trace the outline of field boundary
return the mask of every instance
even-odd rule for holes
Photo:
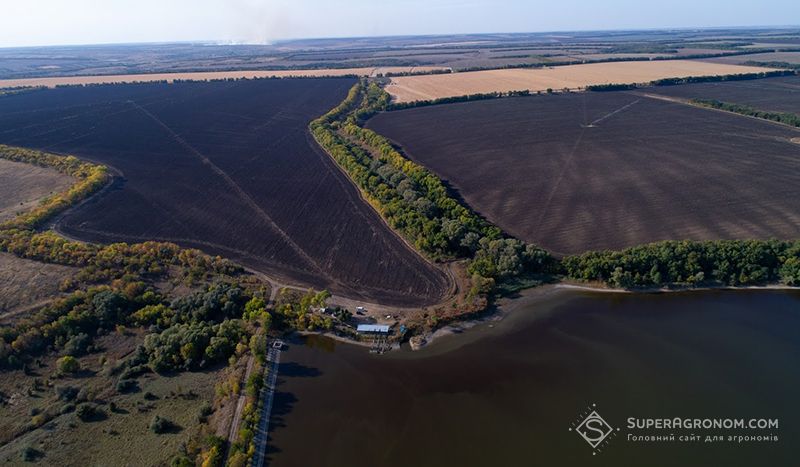
[[[440,304],[448,301],[458,293],[458,285],[452,272],[448,268],[443,265],[447,263],[437,263],[422,253],[410,243],[410,241],[394,229],[389,223],[382,213],[370,202],[369,195],[353,180],[349,174],[325,149],[317,139],[313,132],[309,131],[316,145],[325,153],[327,157],[333,160],[333,164],[339,172],[343,174],[345,178],[356,190],[359,194],[360,199],[377,214],[381,221],[395,237],[401,241],[406,248],[435,268],[443,272],[450,282],[448,291],[440,302]]]
[[[724,113],[730,115],[735,115],[740,117],[753,119],[758,121],[770,123],[795,130],[800,130],[800,123],[796,124],[792,124],[781,121],[726,109],[716,105],[710,104],[705,104],[703,99],[694,99],[669,96],[635,91],[631,93],[647,98],[680,104],[700,109]],[[763,111],[747,106],[745,106],[756,112],[762,112],[770,114],[792,115],[800,119],[799,115],[786,112],[773,112]],[[732,104],[726,102],[716,101],[720,104]]]

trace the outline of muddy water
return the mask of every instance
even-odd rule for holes
[[[283,355],[268,455],[270,466],[558,466],[563,465],[626,466],[799,465],[800,407],[800,292],[721,291],[652,295],[597,294],[562,290],[515,302],[512,311],[499,323],[484,323],[460,335],[444,337],[423,351],[375,356],[360,348],[317,337],[295,341]],[[780,428],[763,430],[721,429],[640,430],[628,428],[628,418],[778,418]],[[620,428],[595,451],[573,429],[591,404],[613,429]],[[728,436],[778,436],[778,441],[728,442]],[[664,435],[674,434],[676,441],[633,441],[629,436]],[[679,441],[681,436],[700,435],[701,441]],[[722,436],[726,441],[706,442],[705,435]]]

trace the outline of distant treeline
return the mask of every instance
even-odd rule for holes
[[[472,296],[489,291],[494,283],[529,273],[543,272],[552,266],[552,259],[547,252],[537,247],[503,235],[501,230],[474,213],[456,200],[440,180],[425,168],[406,158],[395,149],[387,139],[373,131],[360,126],[361,121],[387,106],[389,96],[377,84],[361,81],[351,89],[346,100],[330,112],[311,123],[310,128],[316,140],[348,174],[361,190],[365,197],[389,224],[420,251],[433,259],[441,260],[457,258],[469,260],[468,270],[473,276]]]
[[[53,88],[92,87],[127,85],[174,84],[185,83],[212,83],[269,80],[298,79],[340,79],[344,78],[355,79],[359,79],[361,75],[353,74],[314,76],[304,75],[278,76],[250,77],[210,78],[208,79],[185,79],[177,78],[170,80],[141,80],[112,82],[90,83],[80,83],[58,84]],[[27,90],[47,89],[47,87],[42,86],[36,87],[23,88]],[[0,91],[1,96],[4,91]]]
[[[439,69],[425,70],[414,71],[406,72],[389,72],[381,74],[377,74],[378,77],[384,77],[388,78],[393,77],[414,76],[423,75],[449,74],[453,72],[453,70],[449,68],[437,68]]]
[[[756,240],[725,240],[700,242],[686,241],[666,241],[639,246],[619,251],[595,251],[564,258],[562,264],[567,278],[582,281],[599,281],[614,287],[626,288],[676,286],[696,286],[711,285],[734,286],[761,285],[778,282],[793,286],[800,286],[800,241]]]
[[[793,63],[782,61],[766,61],[768,62],[760,61],[747,61],[742,65],[753,66],[757,66],[773,68],[780,68],[792,70],[800,70],[800,63]]]
[[[790,70],[776,70],[770,71],[749,73],[705,76],[695,76],[676,78],[667,78],[651,81],[650,85],[657,86],[665,86],[698,83],[714,82],[737,81],[749,80],[781,76],[790,76],[796,74]]]
[[[627,84],[609,83],[611,84],[590,85],[585,87],[585,91],[600,92],[614,91],[629,90],[635,89],[639,86],[635,84]]]
[[[792,76],[796,72],[789,70],[778,70],[774,71],[769,71],[738,74],[684,77],[676,78],[665,78],[641,84],[633,83],[615,83],[585,86],[585,90],[589,91],[598,92],[626,90],[636,89],[640,87],[657,86],[667,86],[697,83],[715,82],[736,81],[750,80],[782,76]]]
[[[461,72],[479,71],[497,69],[541,68],[583,64],[638,61],[656,61],[679,60],[688,60],[734,56],[776,52],[776,49],[750,49],[746,50],[738,50],[725,53],[708,53],[677,56],[633,57],[608,57],[604,58],[583,60],[579,59],[544,62],[512,64],[498,67],[496,66],[479,66],[473,67],[457,68],[456,71]]]
[[[776,112],[759,110],[750,106],[746,105],[724,102],[712,99],[692,99],[691,102],[698,105],[711,108],[723,110],[739,114],[777,122],[791,126],[800,127],[800,115],[793,113]]]
[[[385,106],[384,110],[389,111],[443,104],[496,99],[505,97],[526,96],[532,95],[530,90],[522,90],[520,91],[497,92],[485,93],[479,93],[461,96],[446,97],[437,99],[416,101],[396,103],[391,103]],[[549,88],[548,93],[553,91]]]

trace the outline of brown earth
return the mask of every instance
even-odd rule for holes
[[[397,102],[435,99],[480,93],[518,91],[523,90],[538,91],[583,88],[587,86],[612,83],[642,83],[664,78],[678,77],[738,74],[767,71],[767,68],[708,63],[687,60],[615,62],[563,66],[541,69],[505,69],[434,75],[412,76],[392,78],[386,89]]]
[[[751,106],[760,110],[779,112],[800,113],[800,76],[785,76],[753,80],[706,83],[698,83],[678,86],[654,87],[646,90],[646,92],[663,96],[687,99],[715,99],[720,101]]]
[[[0,253],[0,323],[5,323],[15,315],[43,304],[54,297],[60,295],[59,284],[76,272],[75,268],[64,266],[43,263],[31,260],[21,259],[6,253]]]
[[[69,213],[58,225],[59,230],[78,239],[100,242],[157,240],[169,241],[232,259],[285,283],[330,290],[340,296],[397,306],[419,306],[438,303],[449,290],[449,278],[404,244],[386,225],[308,132],[307,123],[340,103],[356,80],[344,78],[329,78],[125,85],[59,88],[0,98],[0,143],[77,155],[109,165],[119,174],[112,187]]]
[[[800,147],[790,141],[800,135],[800,131],[752,118],[649,98],[626,92],[534,96],[426,107],[380,114],[368,122],[369,127],[401,144],[411,158],[433,170],[455,188],[471,207],[511,234],[562,255],[607,248],[616,249],[665,239],[796,238],[800,236]]]
[[[39,200],[43,197],[63,191],[74,183],[73,178],[53,170],[32,165],[0,159],[0,223],[16,216],[20,212],[25,211],[36,206]]]

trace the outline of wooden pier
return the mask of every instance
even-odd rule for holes
[[[252,462],[252,467],[263,467],[265,462],[270,420],[281,353],[283,345],[282,341],[275,341],[270,347],[268,352],[266,370],[264,376],[264,383],[259,396],[261,401],[263,401],[261,416],[257,430],[255,434],[254,441],[256,447]]]

